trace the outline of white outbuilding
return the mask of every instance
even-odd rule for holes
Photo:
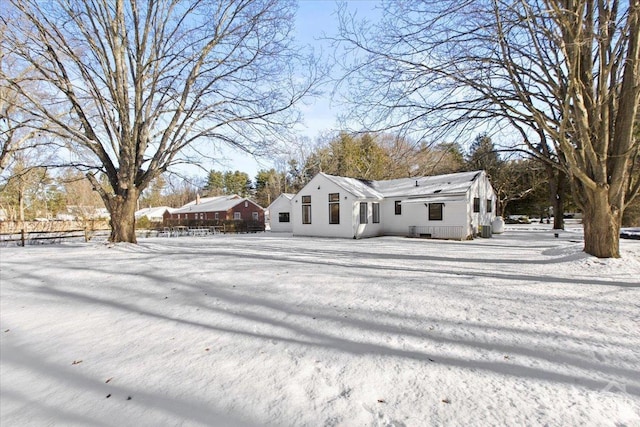
[[[396,235],[450,239],[468,239],[481,233],[490,233],[492,222],[495,218],[496,195],[484,170],[435,176],[378,181],[374,181],[343,177],[319,173],[298,193],[291,200],[290,220],[293,234],[297,236],[310,236],[360,238],[387,235]]]
[[[291,193],[283,193],[275,199],[268,207],[270,230],[273,232],[287,232],[291,233],[293,231],[291,219],[291,201],[295,195]]]

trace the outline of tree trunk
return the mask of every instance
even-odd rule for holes
[[[583,208],[584,246],[584,252],[600,258],[619,258],[619,236],[622,210],[617,208],[610,203],[607,190],[603,188],[599,188],[595,191],[584,190],[588,192],[585,196],[590,201]]]
[[[120,242],[137,243],[135,229],[135,214],[138,197],[137,191],[131,190],[121,195],[115,196],[110,201],[108,207],[111,217],[110,223],[111,227],[111,233],[109,241],[116,243]]]
[[[553,210],[554,217],[553,228],[555,230],[560,230],[564,229],[564,206],[566,191],[566,187],[565,183],[566,177],[565,173],[547,164],[545,164],[548,179],[549,193],[550,200]]]

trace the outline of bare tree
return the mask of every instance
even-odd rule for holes
[[[384,18],[379,25],[358,24],[354,18],[342,13],[340,42],[353,62],[347,64],[348,73],[343,82],[353,89],[348,98],[358,106],[355,118],[374,128],[412,127],[430,132],[435,135],[514,129],[523,145],[511,148],[525,151],[549,165],[550,170],[559,170],[558,186],[564,173],[569,177],[575,201],[583,212],[585,237],[584,251],[599,257],[619,257],[619,228],[624,207],[638,192],[640,183],[632,179],[632,160],[640,148],[632,133],[640,96],[640,0],[621,2],[614,0],[465,0],[425,0],[421,1],[388,1],[383,4]]]
[[[32,0],[11,0],[6,8],[10,39],[17,41],[13,49],[20,59],[34,68],[37,82],[52,94],[47,102],[34,98],[25,84],[14,79],[9,82],[27,99],[38,118],[52,124],[48,131],[68,142],[76,165],[83,168],[111,214],[111,241],[136,242],[134,211],[139,195],[152,181],[177,163],[199,161],[210,152],[213,144],[224,143],[252,153],[263,151],[299,119],[292,107],[309,92],[318,76],[310,58],[294,48],[290,39],[293,22],[293,2],[286,0],[203,0],[199,1],[153,0],[142,2],[135,0],[54,0],[47,2]],[[99,173],[108,177],[108,186],[98,179]]]

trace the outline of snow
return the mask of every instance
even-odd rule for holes
[[[294,238],[280,233],[141,239],[140,244],[68,243],[58,245],[0,248],[0,426],[242,425],[297,426],[550,425],[640,426],[640,242],[633,240],[620,241],[623,258],[603,260],[583,254],[580,230],[567,230],[556,239],[545,224],[507,228],[503,235],[463,242],[386,237],[360,240]]]

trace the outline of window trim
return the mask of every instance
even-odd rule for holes
[[[307,225],[312,223],[311,200],[311,195],[302,195],[301,198],[302,206],[301,204],[302,216],[302,224]],[[305,211],[307,211],[309,215],[305,215]]]
[[[487,203],[486,210],[487,213],[491,213],[492,211],[492,203],[493,205],[492,199],[487,199]]]
[[[480,198],[478,197],[474,197],[473,202],[473,213],[478,213],[481,211],[480,202]]]
[[[428,220],[431,221],[443,221],[444,215],[444,203],[429,203],[428,206]],[[438,211],[434,212],[432,212],[432,206],[434,206],[434,208],[439,207],[439,212]],[[439,213],[439,215],[434,214]]]
[[[289,223],[290,221],[290,212],[279,212],[278,215],[278,222],[281,223]],[[286,217],[286,221],[282,219]]]
[[[339,204],[340,197],[339,193],[329,193],[328,196],[329,220],[329,224],[332,225],[336,224],[340,224],[340,202]],[[337,209],[335,213],[338,216],[334,218],[334,214],[333,209]]]
[[[234,212],[234,220],[242,220],[242,216],[241,212]]]
[[[380,223],[380,203],[376,202],[372,202],[372,223]]]
[[[402,207],[401,200],[396,200],[395,203],[394,207],[395,209],[395,215],[402,215]]]
[[[360,202],[360,208],[359,216],[360,224],[368,224],[368,203],[366,202]],[[364,217],[364,222],[363,220]]]

